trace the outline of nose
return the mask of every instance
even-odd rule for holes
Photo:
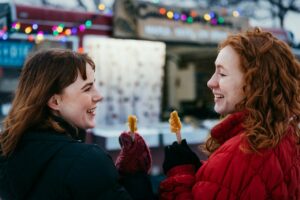
[[[95,89],[95,93],[92,98],[92,99],[94,102],[98,102],[102,101],[103,97],[97,89]]]
[[[212,89],[218,86],[218,83],[217,79],[216,74],[215,72],[209,80],[208,79],[207,86],[211,89]]]

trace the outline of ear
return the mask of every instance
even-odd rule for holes
[[[53,110],[57,110],[55,111],[59,110],[59,96],[55,94],[56,95],[54,95],[48,100],[47,105]]]

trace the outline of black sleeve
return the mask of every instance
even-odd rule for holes
[[[79,155],[74,160],[72,165],[65,180],[67,191],[70,195],[72,199],[77,200],[89,199],[114,200],[128,200],[132,199],[126,190],[118,183],[119,179],[118,173],[111,158],[100,148],[96,145],[85,145],[83,149],[78,147]]]
[[[149,177],[146,173],[142,172],[139,173],[123,175],[121,179],[121,183],[126,189],[134,200],[153,200],[154,198],[154,196],[151,183]]]

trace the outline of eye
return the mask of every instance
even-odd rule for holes
[[[219,74],[221,77],[225,77],[226,75],[222,73],[220,73]]]
[[[90,86],[91,87],[87,87],[84,91],[86,92],[90,91],[92,87]]]

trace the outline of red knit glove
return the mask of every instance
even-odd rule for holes
[[[116,161],[116,167],[121,174],[132,174],[138,172],[144,172],[148,173],[149,170],[151,166],[152,161],[150,151],[143,138],[137,133],[134,134],[134,140],[132,140],[132,138],[129,132],[124,132],[120,134],[119,140],[121,147],[121,151]]]

